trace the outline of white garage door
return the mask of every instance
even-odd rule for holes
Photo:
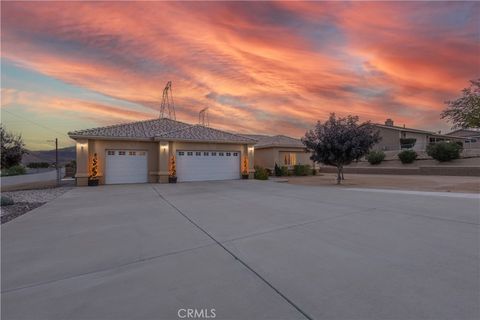
[[[219,180],[223,180],[240,179],[240,152],[224,151],[177,151],[177,175],[178,181],[196,181]]]
[[[148,181],[147,168],[147,152],[140,150],[106,150],[105,177],[105,183],[108,184],[137,183],[145,183]]]

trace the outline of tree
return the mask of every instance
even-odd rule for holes
[[[312,152],[311,160],[328,165],[337,167],[337,184],[340,184],[343,176],[343,167],[360,158],[367,154],[374,144],[380,141],[380,136],[379,131],[374,129],[374,127],[368,122],[358,125],[359,117],[350,115],[345,118],[337,118],[333,112],[327,121],[323,123],[319,121],[314,129],[307,131],[302,140],[308,151]]]
[[[25,149],[25,145],[21,136],[22,135],[16,135],[8,131],[0,124],[1,146],[1,168],[8,168],[20,164],[24,154],[27,154],[27,150]]]
[[[441,114],[442,119],[446,118],[453,124],[453,128],[465,128],[480,127],[480,78],[475,80],[470,80],[471,86],[462,90],[462,97],[455,100],[450,101],[446,101],[447,107]]]

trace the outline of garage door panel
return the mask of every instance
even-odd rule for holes
[[[239,179],[240,175],[240,152],[234,152],[202,151],[198,154],[199,151],[177,151],[177,176],[179,181],[197,181],[220,180],[226,180]],[[223,156],[219,155],[223,152]]]
[[[141,150],[107,150],[106,153],[105,176],[105,183],[108,184],[137,183],[144,183],[148,182],[148,177],[147,164],[148,152]]]

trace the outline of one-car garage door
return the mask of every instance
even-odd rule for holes
[[[240,152],[226,151],[177,151],[177,175],[178,181],[196,181],[219,180],[223,180],[240,179]]]
[[[105,183],[108,184],[137,183],[145,183],[148,181],[147,162],[147,152],[140,150],[107,150],[106,153],[105,176]]]

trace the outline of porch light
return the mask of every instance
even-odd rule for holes
[[[168,142],[162,142],[160,145],[160,147],[161,151],[168,152],[168,148],[169,148]]]

